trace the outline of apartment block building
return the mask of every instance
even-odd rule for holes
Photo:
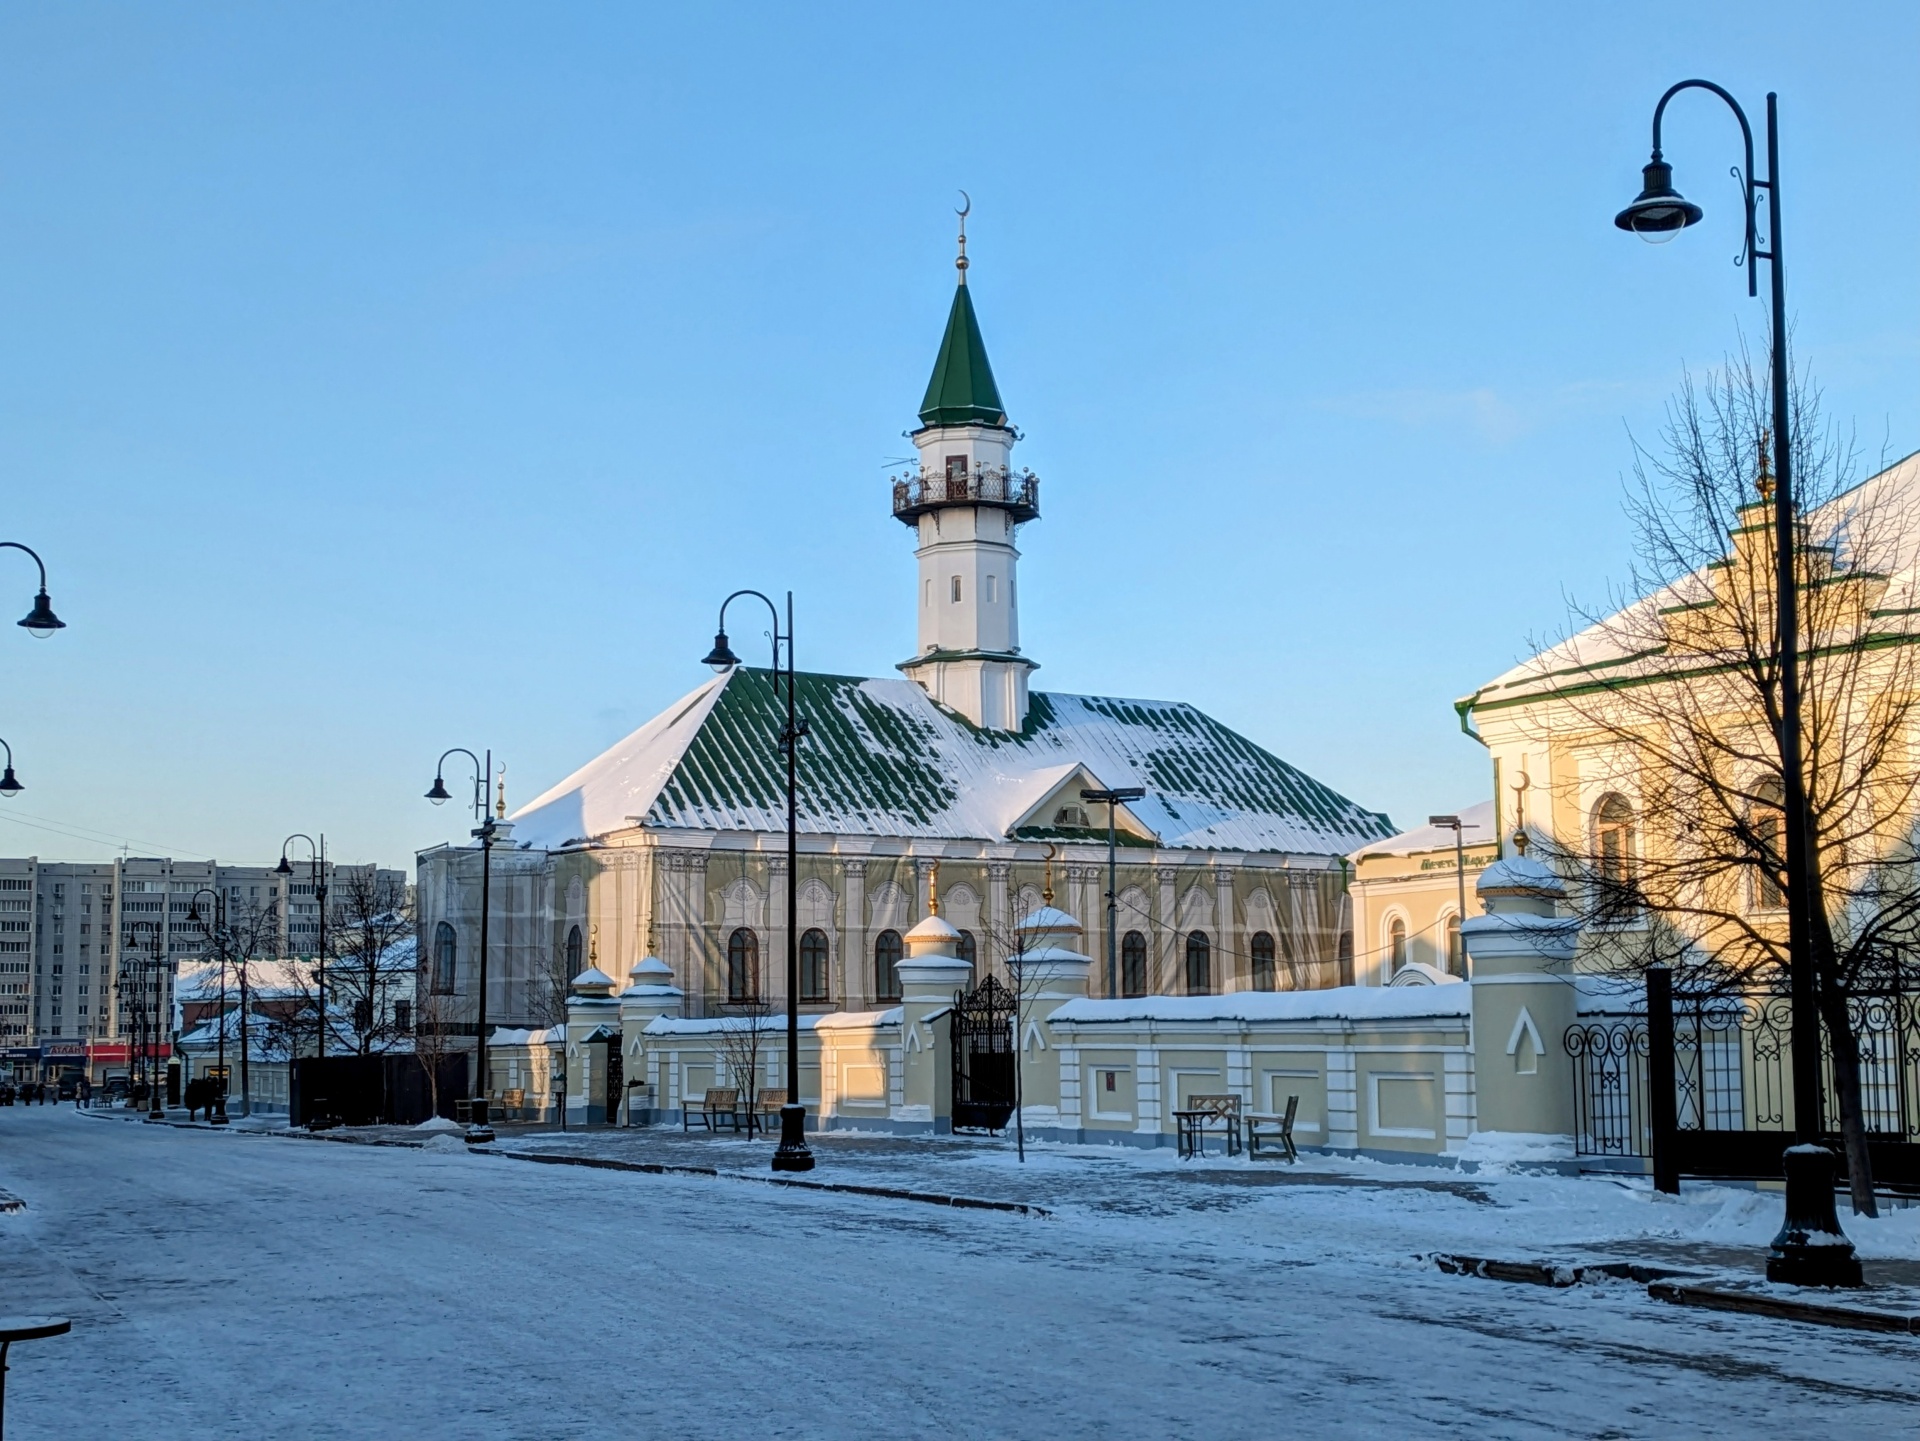
[[[31,858],[0,858],[0,1058],[24,1069],[44,1061],[125,1060],[137,1008],[158,1019],[152,1033],[165,1042],[173,1028],[175,976],[180,963],[207,953],[206,931],[191,917],[197,895],[202,915],[212,918],[213,893],[225,901],[229,918],[262,914],[270,925],[268,949],[278,958],[312,956],[320,940],[320,906],[306,861],[295,862],[293,876],[282,876],[274,867],[134,857],[99,863],[46,862]],[[329,878],[351,868],[328,865]]]

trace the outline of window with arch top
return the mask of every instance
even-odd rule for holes
[[[1603,880],[1613,886],[1625,886],[1632,878],[1634,817],[1632,805],[1625,797],[1615,793],[1604,796],[1594,809],[1594,834],[1596,866]]]
[[[1396,915],[1391,921],[1388,934],[1388,945],[1390,973],[1396,973],[1408,963],[1408,933],[1405,918]]]
[[[1465,961],[1462,943],[1461,918],[1456,914],[1449,914],[1444,927],[1446,968],[1450,974],[1465,976]]]
[[[1211,963],[1211,940],[1205,931],[1195,930],[1187,935],[1185,949],[1187,989],[1189,995],[1204,995],[1212,993]]]
[[[750,929],[742,927],[732,931],[727,942],[727,999],[729,1003],[749,1003],[759,999],[759,949],[757,935]]]
[[[888,929],[881,932],[874,941],[874,996],[877,1001],[898,1001],[901,997],[900,980],[896,967],[903,956],[902,938],[896,930]]]
[[[799,947],[801,1002],[820,1003],[829,1001],[829,944],[825,933],[817,928],[808,928],[801,937]]]
[[[1779,910],[1785,907],[1785,896],[1781,881],[1785,860],[1783,811],[1784,799],[1783,788],[1777,780],[1767,779],[1757,788],[1751,814],[1753,832],[1756,844],[1754,883],[1751,888],[1753,908],[1757,910]]]
[[[437,994],[452,994],[455,989],[457,954],[457,938],[453,927],[445,920],[436,925],[432,977],[432,991]]]
[[[583,971],[583,949],[581,929],[577,925],[570,928],[565,945],[567,973],[569,980]]]
[[[1121,945],[1121,984],[1123,996],[1140,997],[1147,995],[1147,946],[1145,936],[1137,930],[1130,930],[1124,935]]]
[[[972,931],[963,929],[958,932],[956,951],[958,958],[964,961],[977,972],[978,960],[977,939]]]
[[[1254,933],[1250,943],[1252,982],[1253,989],[1261,991],[1273,991],[1277,989],[1276,947],[1273,935],[1265,931]]]

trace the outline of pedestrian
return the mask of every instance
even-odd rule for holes
[[[79,1080],[77,1088],[77,1108],[90,1108],[91,1102],[92,1085],[89,1077],[83,1075]]]

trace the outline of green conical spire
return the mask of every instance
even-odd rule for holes
[[[1007,418],[990,367],[983,340],[962,272],[935,365],[919,414],[924,425],[982,424],[1004,426]]]

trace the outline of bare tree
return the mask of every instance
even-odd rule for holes
[[[336,867],[330,888],[327,944],[330,1033],[344,1030],[353,1049],[364,1057],[414,1032],[412,1018],[404,1013],[415,1006],[418,942],[416,920],[403,875],[370,865]]]
[[[253,900],[230,894],[218,920],[212,906],[198,921],[211,946],[230,968],[239,992],[238,1026],[242,1113],[251,1116],[250,1061],[254,1046],[254,968],[261,959],[273,956],[279,948],[280,924],[278,902]],[[277,1054],[285,1018],[278,1015],[267,1021],[261,1037],[263,1053]],[[221,1026],[229,1024],[223,1015]]]
[[[1630,502],[1638,557],[1627,604],[1577,616],[1580,633],[1536,658],[1534,684],[1547,696],[1553,733],[1577,739],[1587,794],[1603,791],[1578,830],[1544,846],[1576,882],[1591,956],[1602,969],[1636,973],[1665,964],[1683,992],[1743,995],[1786,988],[1789,964],[1780,721],[1780,652],[1775,629],[1774,541],[1765,431],[1771,401],[1766,380],[1743,354],[1699,388],[1690,381],[1671,407],[1659,452],[1639,451]],[[1852,999],[1881,983],[1920,937],[1920,857],[1913,828],[1920,781],[1914,730],[1920,698],[1920,600],[1893,579],[1913,563],[1914,536],[1904,497],[1885,484],[1850,487],[1853,449],[1820,421],[1818,394],[1804,381],[1794,386],[1792,451],[1802,528],[1798,547],[1803,763],[1810,814],[1812,953],[1819,1009],[1827,1029],[1855,1211],[1875,1214]]]
[[[423,980],[416,993],[416,1012],[413,1036],[413,1053],[425,1072],[430,1095],[431,1116],[440,1116],[439,1099],[442,1068],[445,1060],[459,1049],[452,1034],[453,997],[436,991]]]
[[[761,1055],[767,1040],[766,1021],[773,1009],[771,1001],[762,991],[745,1000],[729,1003],[716,1033],[715,1045],[718,1063],[727,1071],[732,1086],[741,1091],[748,1109],[750,1129],[759,1123],[754,1109],[761,1075]],[[796,1078],[790,1078],[789,1098],[797,1097]]]

